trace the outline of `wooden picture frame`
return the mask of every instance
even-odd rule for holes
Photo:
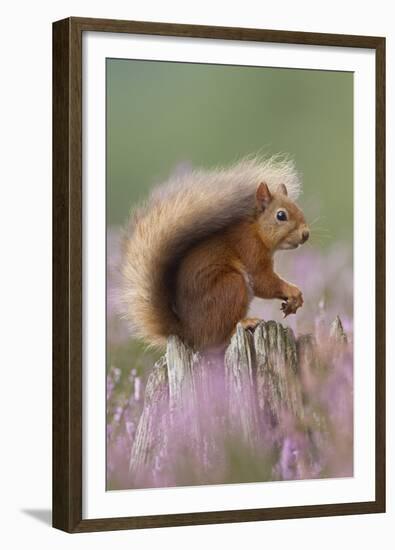
[[[53,23],[53,526],[68,532],[81,532],[188,525],[372,513],[385,512],[385,39],[380,37],[328,34],[146,22],[79,18],[69,18]],[[82,158],[82,34],[87,31],[106,33],[123,33],[263,42],[371,49],[375,51],[376,72],[376,316],[375,457],[375,500],[362,502],[209,512],[129,517],[104,517],[100,519],[82,519],[83,452],[82,415],[83,406],[82,383]]]

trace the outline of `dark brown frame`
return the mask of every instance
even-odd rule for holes
[[[266,520],[385,512],[385,38],[379,37],[312,33],[130,21],[78,18],[69,18],[53,23],[53,328],[53,526],[68,532],[79,532]],[[86,31],[140,34],[317,45],[375,49],[376,59],[376,389],[376,497],[374,501],[365,502],[180,514],[92,519],[82,519],[82,246],[82,33]]]

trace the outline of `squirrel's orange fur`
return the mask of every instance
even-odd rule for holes
[[[256,159],[245,160],[226,170],[192,172],[155,190],[146,206],[136,211],[125,234],[121,269],[123,280],[122,294],[126,316],[132,323],[136,334],[152,344],[164,344],[169,335],[176,334],[197,350],[221,346],[227,342],[240,320],[246,326],[253,326],[254,320],[245,319],[248,307],[253,297],[282,299],[284,315],[295,312],[304,303],[300,289],[276,276],[273,267],[273,253],[279,249],[295,248],[308,238],[308,228],[302,212],[290,197],[296,197],[300,184],[292,163],[277,157],[263,161]]]

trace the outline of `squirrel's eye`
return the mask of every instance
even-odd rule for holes
[[[287,213],[283,210],[279,210],[278,212],[277,210],[276,216],[277,220],[282,221],[287,221]]]

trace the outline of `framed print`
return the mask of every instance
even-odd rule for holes
[[[376,37],[74,18],[53,23],[53,526],[68,532],[76,532],[385,512],[385,38]]]

